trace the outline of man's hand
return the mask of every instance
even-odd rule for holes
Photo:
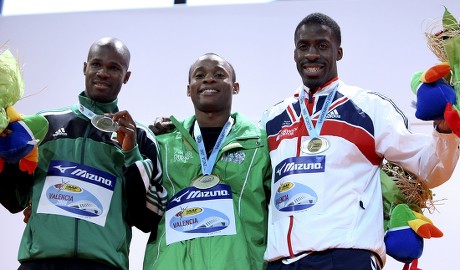
[[[30,202],[29,201],[29,205],[23,210],[23,214],[24,216],[23,221],[24,223],[28,223],[29,220],[32,212],[32,206]]]
[[[170,132],[175,127],[173,123],[171,122],[170,118],[164,117],[157,117],[154,122],[154,123],[148,126],[151,131],[156,135],[158,135]]]
[[[5,129],[0,133],[0,137],[4,138],[5,137],[6,137],[12,133],[13,132],[9,129]]]
[[[446,121],[444,120],[435,120],[434,119],[433,124],[436,130],[440,133],[452,133],[452,131],[450,127]]]
[[[132,118],[128,111],[124,110],[113,114],[106,114],[107,116],[112,117],[112,120],[118,123],[119,127],[117,131],[117,139],[119,143],[124,151],[128,151],[132,149],[136,146],[137,142],[136,131],[136,126],[135,122]]]

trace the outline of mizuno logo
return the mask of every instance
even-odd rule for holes
[[[105,178],[104,177],[89,173],[85,170],[80,169],[76,169],[69,174],[74,175],[81,177],[97,182],[99,182],[105,185],[112,186],[112,180]]]
[[[65,179],[82,181],[104,187],[110,190],[114,190],[115,185],[117,181],[117,177],[107,172],[95,168],[72,162],[61,160],[54,160],[50,163],[47,175],[57,177]]]
[[[286,176],[290,175],[310,173],[315,173],[324,172],[325,156],[318,155],[316,156],[305,156],[288,158],[279,163],[275,168],[275,177],[274,181],[275,183],[279,180]]]
[[[321,169],[322,165],[321,163],[302,163],[298,164],[293,162],[285,164],[283,164],[283,166],[279,169],[278,169],[276,173],[279,175],[290,171],[301,170],[308,170]]]
[[[203,199],[218,199],[219,197],[224,198],[231,198],[231,193],[232,192],[227,189],[219,189],[215,190],[187,190],[181,194],[174,197],[169,201],[177,204],[181,204],[183,200],[186,201],[196,199],[202,200]]]
[[[76,166],[63,167],[60,165],[56,166],[53,167],[57,169],[62,173],[65,173],[66,170],[76,168]]]
[[[192,191],[187,197],[187,199],[196,198],[216,197],[224,196],[228,196],[229,194],[227,190],[223,190],[205,191],[200,191],[196,190],[198,191]]]
[[[182,197],[190,192],[188,191],[190,190],[187,191],[183,194],[171,200],[172,201],[176,201],[174,202],[180,203]]]

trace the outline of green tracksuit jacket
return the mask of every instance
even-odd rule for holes
[[[234,213],[236,224],[236,235],[203,237],[182,241],[166,245],[165,236],[165,215],[160,222],[156,239],[149,239],[146,250],[144,261],[144,270],[163,269],[176,269],[223,270],[266,269],[263,257],[266,245],[267,208],[271,175],[270,161],[265,134],[252,123],[237,113],[231,115],[235,121],[219,152],[212,174],[220,175],[223,183],[231,186]],[[196,143],[189,131],[196,120],[194,116],[180,123],[172,116],[170,117],[176,127],[173,132],[157,136],[163,168],[163,185],[167,189],[169,198],[181,190],[191,185],[191,181],[201,174],[201,165]]]
[[[32,203],[32,214],[26,226],[20,245],[18,257],[19,261],[43,259],[70,258],[94,260],[124,270],[129,268],[128,260],[132,221],[128,215],[126,180],[123,175],[124,168],[138,160],[148,158],[157,162],[157,151],[155,139],[147,128],[137,125],[137,146],[129,151],[123,151],[112,133],[97,130],[79,110],[78,104],[57,110],[40,112],[49,121],[49,130],[39,148],[39,164],[33,176],[17,171],[6,170],[3,176],[9,181],[33,181],[32,192],[26,192],[24,188],[17,191],[25,193],[18,196],[19,202],[23,203],[30,199]],[[80,94],[78,102],[97,114],[118,112],[117,100],[110,103],[97,103]],[[101,212],[106,214],[105,223],[98,224],[85,220],[85,217],[97,217]],[[37,211],[38,207],[50,201],[55,204],[47,206],[53,211],[59,211],[65,215]],[[107,207],[101,207],[98,203],[105,200],[97,195],[112,194]],[[53,174],[57,177],[63,177],[61,183],[49,185],[49,176]],[[104,192],[100,193],[86,189],[100,186],[104,186]],[[141,193],[136,196],[145,196],[145,189],[141,181]],[[81,215],[77,217],[67,216],[70,212]],[[161,172],[154,168],[153,176]],[[79,177],[80,181],[74,181],[72,177]],[[107,192],[106,186],[110,186],[111,190]],[[86,197],[80,197],[85,191]],[[15,166],[10,166],[6,169],[11,169]]]

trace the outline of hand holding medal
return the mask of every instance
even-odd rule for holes
[[[116,132],[119,128],[119,124],[116,122],[111,118],[105,115],[95,115],[91,120],[92,125],[98,129],[105,132]]]
[[[90,120],[92,125],[96,128],[104,132],[116,132],[117,134],[116,138],[119,143],[124,151],[128,151],[132,149],[137,144],[136,133],[136,126],[135,122],[130,115],[128,111],[124,110],[113,114],[98,115],[91,111],[91,110],[80,104],[79,107],[80,112],[84,115]]]

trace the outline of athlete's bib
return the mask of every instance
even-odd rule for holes
[[[321,214],[322,210],[318,202],[322,197],[324,193],[324,174],[326,157],[320,155],[316,156],[304,156],[288,158],[279,163],[274,170],[274,178],[272,184],[271,214],[274,222],[284,217],[295,215],[300,212],[309,211]]]
[[[109,209],[116,181],[116,177],[103,171],[73,162],[55,160],[51,162],[48,171],[37,208],[37,213],[53,214],[76,218],[88,221],[104,227]]]
[[[182,190],[172,197],[167,206],[165,216],[166,238],[166,244],[202,237],[206,237],[224,235],[232,235],[236,234],[234,211],[230,186],[223,184],[219,184],[211,188],[203,190],[192,186]]]

